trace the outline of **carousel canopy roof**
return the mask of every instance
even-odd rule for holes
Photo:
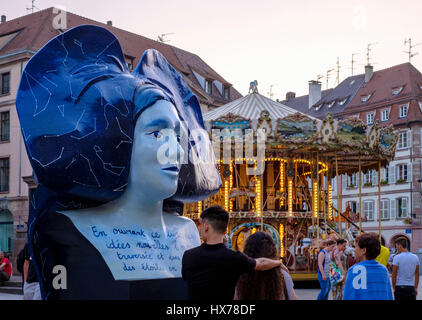
[[[274,121],[279,118],[283,118],[298,112],[294,109],[274,101],[256,92],[254,92],[209,112],[205,113],[203,117],[205,122],[210,122],[230,113],[248,119],[252,121],[257,120],[261,117],[261,113],[266,110],[269,114],[269,117]]]
[[[371,169],[377,169],[380,160],[383,167],[394,158],[398,135],[391,126],[380,126],[377,120],[371,127],[365,124],[358,118],[348,118],[340,120],[334,119],[330,113],[323,119],[317,119],[266,98],[255,92],[207,113],[203,117],[208,130],[214,129],[227,130],[224,134],[235,137],[239,134],[245,134],[245,130],[250,129],[255,130],[264,128],[266,136],[266,157],[274,157],[307,158],[319,156],[332,164],[337,160],[339,173],[351,173],[357,171],[359,160],[364,171]]]

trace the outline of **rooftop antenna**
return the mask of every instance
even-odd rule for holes
[[[271,100],[273,100],[274,92],[273,94],[272,89],[273,87],[279,85],[277,84],[271,84],[270,87],[270,89],[268,93],[267,93],[269,96]]]
[[[40,10],[40,9],[35,6],[35,0],[32,0],[32,6],[30,7],[26,7],[27,12],[28,11],[31,11],[31,13],[35,13],[34,12],[35,9]]]
[[[318,74],[316,79],[317,79],[318,82],[319,80],[324,78],[324,75],[319,74],[319,76]]]
[[[339,57],[337,57],[336,68],[336,81],[337,85],[339,84],[340,74],[340,70],[341,68],[339,62]]]
[[[335,70],[334,68],[329,70],[326,72],[326,89],[328,89],[328,82],[330,78],[330,73]]]
[[[370,60],[371,60],[370,56],[370,52],[372,49],[371,47],[376,44],[378,43],[369,43],[367,46],[367,54],[366,52],[367,60],[367,65],[371,65]]]
[[[171,40],[167,40],[166,41],[165,36],[174,34],[176,33],[163,33],[165,34],[161,34],[157,36],[157,40],[160,42],[165,43],[163,42],[168,42]]]
[[[354,63],[358,61],[354,60],[354,56],[358,55],[358,53],[352,53],[351,66],[351,74],[353,77],[354,71]]]
[[[407,39],[405,39],[404,42],[405,47],[408,43],[409,47],[409,51],[403,51],[408,54],[409,62],[409,63],[411,62],[411,58],[418,54],[418,52],[412,53],[412,48],[422,44],[422,43],[417,43],[419,44],[413,45],[411,43],[411,38]]]

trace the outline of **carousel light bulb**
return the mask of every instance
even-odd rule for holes
[[[284,164],[281,160],[280,162],[280,193],[283,193],[284,191]],[[284,199],[282,198],[280,198],[280,205],[284,205]]]
[[[233,167],[231,162],[230,166],[230,170],[229,185],[229,193],[230,195],[232,190],[233,184]],[[233,202],[232,200],[234,199],[229,199],[229,210],[232,211],[233,207]]]
[[[292,195],[293,189],[293,183],[292,179],[289,179],[288,182],[288,216],[291,217],[292,217],[293,205],[293,199]]]
[[[328,215],[330,220],[334,219],[333,218],[332,200],[332,187],[330,182],[328,185]]]
[[[314,208],[314,217],[317,218],[318,216],[318,183],[316,182],[315,181],[313,187],[314,191],[313,189]]]
[[[282,224],[280,224],[279,227],[280,244],[280,256],[283,257],[285,256],[284,239],[284,225]]]
[[[229,183],[230,182],[226,181],[224,183],[224,207],[226,211],[229,211],[229,195],[228,191]]]
[[[200,215],[202,212],[202,201],[198,201],[197,205],[198,209],[198,214]]]
[[[259,218],[261,215],[261,183],[260,179],[259,179],[255,177],[256,179],[255,191],[256,195],[255,200],[255,204],[257,215]]]

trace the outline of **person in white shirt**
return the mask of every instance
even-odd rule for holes
[[[394,257],[393,261],[392,282],[395,300],[405,301],[406,300],[416,300],[417,292],[419,281],[419,260],[417,256],[407,250],[407,240],[404,238],[398,238],[395,242],[397,253]]]

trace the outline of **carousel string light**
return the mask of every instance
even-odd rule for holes
[[[198,211],[198,215],[200,216],[202,212],[202,201],[198,201],[197,205]]]
[[[226,211],[229,211],[229,192],[228,188],[229,190],[229,181],[226,180],[224,183],[224,207]]]
[[[292,192],[293,194],[293,182],[291,178],[289,178],[288,181],[288,216],[291,217],[292,217],[293,207],[293,197]]]
[[[256,192],[255,200],[255,204],[257,215],[259,218],[261,215],[261,183],[260,179],[255,176],[255,182],[256,180],[255,189],[255,194]]]
[[[232,162],[230,165],[230,169],[229,186],[229,194],[231,194],[233,185],[233,166]],[[229,199],[229,208],[230,212],[233,211],[233,199]],[[232,161],[233,163],[233,160]]]
[[[280,193],[283,194],[284,192],[284,162],[282,161],[280,161]],[[283,206],[284,204],[284,198],[282,197],[280,197],[280,206]]]
[[[331,183],[328,183],[328,215],[330,220],[334,219],[333,218],[333,214],[332,201],[332,188]]]
[[[318,216],[318,183],[315,181],[313,184],[313,204],[314,217],[317,218]]]
[[[284,239],[284,234],[285,230],[284,229],[284,225],[282,224],[280,224],[279,227],[280,244],[280,256],[283,257],[285,256]]]

